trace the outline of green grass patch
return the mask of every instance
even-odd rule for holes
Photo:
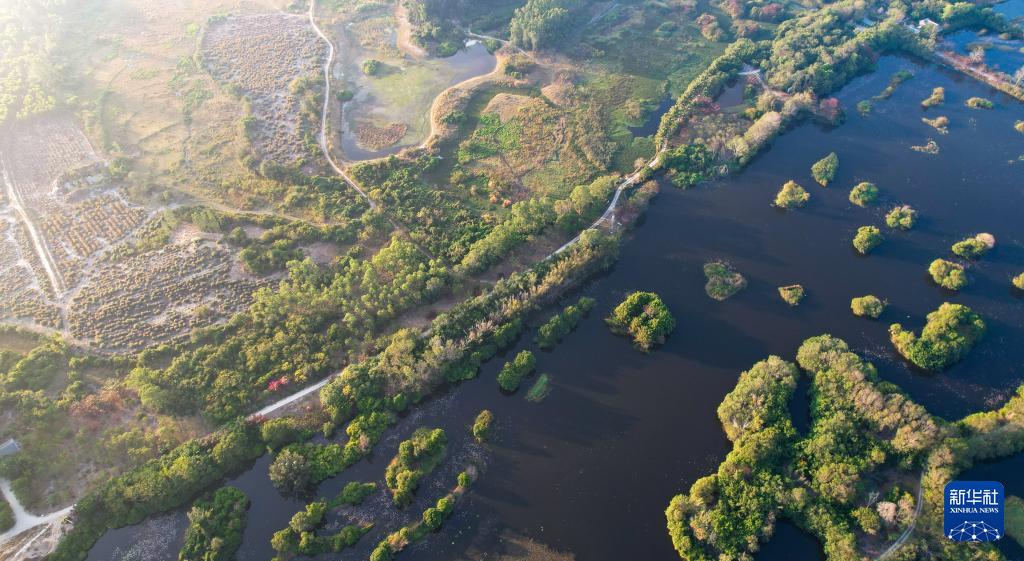
[[[540,374],[536,380],[525,395],[525,400],[532,402],[539,402],[548,396],[551,390],[550,385],[550,377],[546,374]]]
[[[480,116],[477,128],[469,138],[460,145],[457,158],[461,165],[473,161],[497,155],[501,153],[518,149],[521,145],[522,125],[513,120],[502,123],[499,116],[495,113],[487,113]]]

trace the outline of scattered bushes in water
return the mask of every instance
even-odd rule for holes
[[[306,505],[305,510],[297,512],[290,520],[288,527],[273,534],[270,545],[279,553],[272,561],[282,561],[296,554],[311,557],[330,552],[337,553],[356,544],[362,536],[372,528],[372,524],[366,525],[347,525],[336,533],[328,535],[318,535],[317,531],[324,523],[330,505],[323,499]]]
[[[862,297],[856,297],[851,300],[851,309],[854,315],[861,317],[868,317],[876,319],[882,314],[887,303],[873,295],[867,295]]]
[[[968,307],[947,302],[942,304],[937,310],[928,314],[926,324],[919,338],[911,331],[906,330],[898,323],[890,326],[890,338],[899,353],[919,367],[931,371],[940,371],[959,361],[984,335],[986,328],[984,321]]]
[[[902,69],[893,74],[887,86],[875,99],[889,99],[893,94],[899,85],[913,77],[913,73],[904,69]]]
[[[863,226],[858,229],[857,233],[853,239],[852,243],[855,249],[860,253],[865,255],[881,244],[884,240],[880,230],[874,226]]]
[[[994,107],[994,103],[987,99],[979,97],[972,97],[965,101],[966,106],[976,109],[991,109]]]
[[[385,483],[392,492],[394,503],[401,507],[406,506],[412,502],[413,494],[422,478],[439,465],[445,454],[447,441],[445,431],[439,428],[433,429],[422,427],[415,431],[410,439],[401,442],[396,455],[387,466],[385,473]]]
[[[708,296],[716,300],[722,301],[730,297],[747,286],[747,282],[744,276],[732,269],[730,265],[722,261],[712,261],[704,265],[703,269],[707,282],[705,286],[705,290]]]
[[[525,397],[529,402],[541,402],[550,392],[550,377],[546,374],[541,374],[528,391]]]
[[[589,313],[595,302],[593,298],[581,297],[576,304],[568,306],[561,312],[553,316],[543,325],[539,328],[535,340],[536,344],[542,349],[549,350],[554,348],[559,341],[575,329],[579,321]]]
[[[917,211],[908,205],[902,205],[893,208],[886,216],[886,222],[887,226],[894,229],[909,230],[917,223]]]
[[[285,447],[276,457],[269,469],[270,478],[275,487],[285,493],[297,494],[322,481],[340,472],[349,463],[341,446],[337,444],[326,445],[311,443],[297,443]]]
[[[1015,130],[1021,133],[1024,133],[1024,121],[1017,121],[1014,126]]]
[[[812,175],[819,184],[827,187],[829,183],[833,180],[838,169],[839,161],[837,154],[832,151],[830,154],[813,164],[811,168]]]
[[[482,443],[488,441],[492,435],[493,415],[491,411],[485,409],[479,413],[474,422],[472,429],[472,433],[477,442]]]
[[[869,114],[872,108],[872,103],[868,100],[862,100],[857,103],[856,108],[861,115],[865,115]]]
[[[791,306],[795,306],[799,304],[805,296],[805,290],[800,284],[786,286],[780,287],[779,286],[778,291],[782,299]]]
[[[941,134],[947,134],[948,132],[949,119],[945,116],[939,116],[933,119],[922,117],[922,122],[932,127]]]
[[[396,554],[410,545],[420,541],[432,532],[439,530],[446,519],[450,517],[458,500],[467,490],[471,481],[470,474],[471,467],[465,471],[461,472],[458,477],[458,484],[452,491],[437,500],[435,506],[428,508],[422,513],[421,520],[413,522],[388,535],[385,539],[380,542],[370,554],[369,561],[392,561]]]
[[[676,325],[675,319],[659,296],[651,292],[634,292],[629,295],[617,306],[606,320],[613,333],[632,336],[634,342],[640,349],[647,351],[655,346],[664,342],[666,338],[674,329]]]
[[[803,207],[810,198],[810,194],[802,187],[795,182],[791,180],[786,182],[777,194],[774,204],[777,207],[788,209]]]
[[[978,259],[994,247],[995,241],[994,237],[989,234],[979,234],[976,236],[967,238],[953,244],[951,249],[954,254],[966,259]]]
[[[512,362],[506,362],[497,377],[497,381],[502,389],[508,392],[513,392],[517,390],[523,379],[530,375],[534,370],[536,366],[536,360],[532,352],[525,350],[517,354]]]
[[[922,101],[921,104],[924,108],[935,106],[942,104],[945,100],[945,91],[943,87],[935,87],[928,98]]]
[[[943,259],[935,259],[930,265],[928,270],[934,282],[941,286],[950,290],[960,290],[968,284],[967,276],[962,265]]]
[[[852,189],[849,194],[849,198],[850,202],[859,206],[865,207],[875,202],[878,198],[879,190],[873,183],[867,182],[861,182]]]
[[[377,484],[373,482],[364,482],[353,481],[346,484],[339,495],[329,503],[329,507],[350,506],[356,506],[362,504],[377,488]]]
[[[1013,278],[1012,281],[1013,286],[1020,290],[1024,290],[1024,273],[1021,273]]]
[[[185,533],[184,544],[179,554],[179,561],[230,561],[241,544],[250,502],[247,496],[235,487],[222,487],[213,493],[209,500],[197,500],[188,514],[189,524]]]

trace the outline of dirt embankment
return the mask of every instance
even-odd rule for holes
[[[398,2],[395,7],[394,14],[397,24],[397,47],[408,55],[417,60],[426,58],[428,54],[426,50],[412,40],[412,33],[413,29],[408,17],[408,10],[402,2]]]

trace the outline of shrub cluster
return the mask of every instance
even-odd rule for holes
[[[886,222],[887,226],[894,229],[909,230],[917,223],[917,211],[908,205],[901,205],[895,207],[886,214]]]
[[[831,152],[825,157],[813,164],[811,168],[812,175],[819,184],[827,187],[829,183],[833,180],[837,172],[839,165],[839,158],[835,152]]]
[[[876,319],[882,314],[886,306],[886,302],[873,295],[868,295],[861,297],[856,297],[851,300],[851,309],[854,315],[861,317],[868,317]]]
[[[850,191],[849,198],[850,202],[859,206],[864,207],[868,206],[877,200],[879,193],[877,186],[869,182],[861,182]]]
[[[222,487],[213,493],[212,498],[197,500],[188,514],[189,524],[185,533],[184,544],[179,554],[179,561],[230,561],[241,544],[243,532],[246,525],[246,517],[250,502],[242,491],[233,487]]]
[[[963,266],[957,263],[942,259],[935,259],[930,265],[928,270],[934,282],[944,288],[951,290],[960,290],[968,284],[967,276]]]
[[[497,377],[498,384],[504,391],[513,392],[517,390],[523,379],[529,376],[534,370],[536,366],[536,359],[532,352],[523,349],[511,362],[506,362]]]
[[[662,300],[657,294],[650,292],[632,292],[612,312],[606,320],[613,333],[624,335],[629,334],[638,348],[647,351],[657,345],[662,344],[670,333],[674,330],[676,323],[674,318]]]
[[[774,201],[774,205],[780,208],[789,209],[802,207],[810,200],[810,194],[801,186],[794,181],[790,180],[785,183],[778,193]]]
[[[542,349],[549,350],[553,349],[561,339],[573,331],[581,319],[587,315],[595,303],[594,299],[582,296],[575,304],[568,306],[561,312],[553,316],[539,328],[535,340],[536,344]]]
[[[899,323],[890,326],[890,337],[893,344],[901,355],[919,367],[931,371],[941,371],[962,359],[965,354],[982,338],[986,330],[986,326],[983,320],[967,306],[948,303],[942,304],[938,309],[928,314],[926,324],[920,336],[916,336],[912,331],[905,330]]]
[[[447,439],[444,430],[439,428],[433,429],[422,427],[414,432],[411,438],[400,443],[397,453],[385,470],[385,481],[392,494],[394,503],[402,508],[412,502],[413,495],[422,478],[438,466],[444,457],[446,451]]]
[[[852,242],[855,249],[861,254],[866,255],[881,244],[884,241],[884,237],[879,229],[874,226],[861,226],[858,230]]]
[[[730,297],[747,286],[747,282],[744,276],[735,270],[727,263],[723,261],[714,261],[704,264],[703,271],[707,280],[705,290],[708,296],[716,300],[722,301]]]

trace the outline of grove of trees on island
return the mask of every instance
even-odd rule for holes
[[[650,292],[632,292],[612,312],[606,321],[613,333],[630,336],[638,348],[644,351],[648,351],[657,345],[662,344],[675,328],[676,322],[668,308],[657,294]]]

